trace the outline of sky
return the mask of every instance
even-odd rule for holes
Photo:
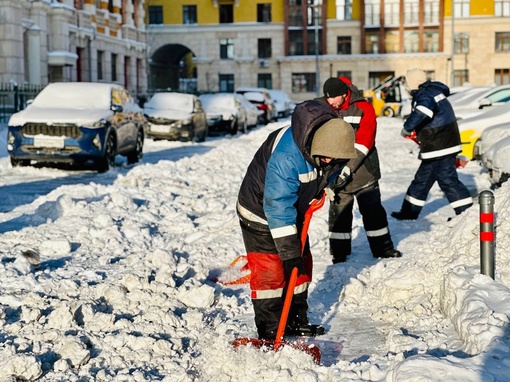
[[[0,381],[28,380],[49,381],[257,381],[311,382],[316,381],[484,381],[510,381],[510,222],[510,187],[506,184],[491,192],[495,199],[495,280],[480,273],[479,211],[477,195],[491,187],[487,173],[474,161],[459,171],[459,176],[471,192],[476,205],[457,217],[436,184],[432,190],[418,221],[398,221],[388,216],[398,209],[419,164],[417,145],[400,137],[401,118],[379,118],[377,141],[382,170],[381,192],[395,246],[404,254],[400,259],[373,259],[357,207],[354,211],[352,252],[347,262],[333,265],[328,250],[327,205],[313,215],[309,231],[314,262],[314,275],[309,291],[309,321],[326,326],[326,335],[301,341],[320,348],[322,355],[319,365],[290,341],[278,351],[263,351],[246,345],[233,349],[233,340],[256,336],[248,284],[224,285],[214,279],[226,280],[239,270],[228,265],[245,253],[235,207],[238,189],[254,153],[270,132],[291,122],[287,119],[252,129],[246,134],[209,138],[201,144],[146,140],[144,157],[138,165],[128,165],[120,158],[119,166],[104,174],[48,168],[11,168],[5,148],[6,127],[0,128]]]

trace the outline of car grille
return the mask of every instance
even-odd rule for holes
[[[48,136],[54,136],[58,137],[63,136],[76,139],[82,135],[80,129],[74,124],[53,124],[49,125],[42,123],[26,123],[22,129],[22,134],[26,136],[33,136],[41,134]]]
[[[172,124],[177,120],[173,119],[169,119],[163,118],[153,117],[146,115],[145,116],[148,122],[160,125],[170,125]]]

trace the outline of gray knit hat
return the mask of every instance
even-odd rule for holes
[[[353,127],[345,121],[339,118],[333,118],[324,123],[322,126],[317,129],[312,139],[311,149],[310,152],[312,157],[321,156],[337,159],[348,159],[356,157],[356,151],[354,147],[355,139],[355,135]]]
[[[407,71],[406,76],[406,81],[411,91],[412,90],[417,90],[421,84],[422,84],[427,81],[426,73],[422,70],[418,68],[414,68]]]

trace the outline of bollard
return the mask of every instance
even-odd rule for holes
[[[494,196],[492,192],[486,189],[479,194],[480,218],[480,258],[481,274],[487,275],[494,279],[495,275],[495,258],[494,237],[495,239],[494,230]]]

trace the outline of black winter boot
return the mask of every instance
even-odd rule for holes
[[[382,254],[376,256],[375,254],[374,257],[379,258],[398,258],[402,257],[402,253],[399,251],[393,248],[386,251]]]
[[[418,216],[421,211],[422,207],[415,205],[411,204],[411,203],[404,199],[403,203],[402,204],[401,211],[391,213],[391,216],[398,220],[415,220],[419,217]]]

